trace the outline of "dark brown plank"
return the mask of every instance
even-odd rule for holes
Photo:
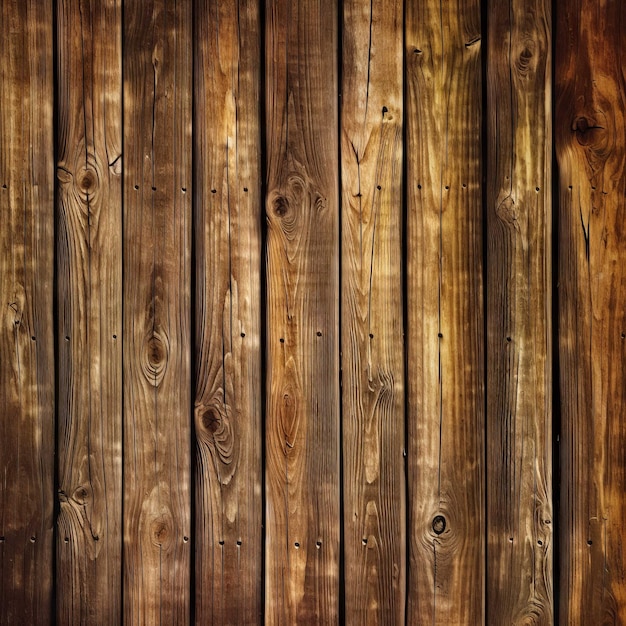
[[[481,624],[484,619],[484,400],[481,177],[481,49],[480,1],[464,0],[454,3],[427,0],[407,3],[405,18],[406,59],[407,197],[407,284],[408,313],[407,346],[409,525],[410,546],[408,624]]]
[[[339,550],[339,452],[338,243],[337,3],[307,0],[294,4],[289,0],[270,0],[266,6],[267,264],[267,400],[266,469],[267,491],[266,569],[266,620],[267,624],[332,623],[338,620]]]
[[[91,0],[63,0],[57,3],[58,62],[58,228],[57,233],[59,332],[57,369],[59,373],[59,434],[58,445],[60,506],[57,531],[57,614],[60,624],[119,624],[121,617],[122,414],[121,372],[122,364],[122,241],[121,12],[121,2],[102,3]]]
[[[195,320],[196,363],[195,419],[197,454],[196,460],[195,615],[196,624],[250,624],[262,622],[262,508],[261,355],[260,332],[261,296],[261,190],[259,104],[260,56],[259,7],[257,2],[197,0],[195,12],[195,151],[195,241],[197,310]]]
[[[351,624],[404,624],[406,581],[406,520],[404,452],[404,371],[402,289],[402,139],[403,91],[402,2],[347,0],[343,4],[343,53],[341,127],[342,219],[342,333],[343,483],[345,555],[345,621]]]
[[[562,401],[560,531],[560,621],[564,624],[620,624],[626,622],[626,553],[624,542],[626,464],[624,456],[626,437],[623,420],[626,406],[626,227],[624,218],[626,183],[624,128],[626,124],[624,99],[626,62],[626,5],[621,2],[596,2],[592,0],[569,0],[559,4],[557,16],[555,137],[559,171],[559,339]]]
[[[54,199],[52,2],[37,0],[14,0],[0,3],[0,171],[0,293],[3,316],[0,340],[0,624],[47,624],[52,622],[54,457],[54,374],[53,271]]]
[[[192,45],[191,40],[191,2],[132,1],[124,5],[124,139],[125,153],[124,206],[124,619],[128,624],[187,624],[190,618],[190,453],[191,401],[190,358],[191,118]]]
[[[487,473],[487,599],[487,623],[553,624],[552,571],[552,371],[551,352],[552,334],[551,183],[552,137],[551,118],[551,3],[546,0],[491,0],[489,4],[487,67],[487,127],[488,137],[487,188]]]

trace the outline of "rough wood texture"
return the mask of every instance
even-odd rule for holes
[[[561,3],[557,14],[556,99],[555,134],[559,173],[559,337],[562,406],[560,528],[560,619],[562,624],[621,624],[626,622],[626,551],[624,545],[624,521],[626,517],[626,479],[624,414],[626,407],[626,223],[624,216],[626,188],[625,139],[626,3],[571,0]]]
[[[57,4],[58,52],[58,226],[57,237],[59,328],[58,356],[59,388],[59,492],[60,506],[57,530],[57,617],[61,624],[118,624],[121,618],[122,426],[121,372],[122,368],[122,231],[121,24],[121,3],[104,3],[86,0],[62,0]]]
[[[342,201],[342,343],[343,471],[345,559],[345,621],[351,624],[404,624],[406,581],[406,530],[404,450],[404,372],[402,290],[402,54],[402,2],[347,0],[343,5],[343,72],[341,125]]]
[[[272,0],[267,3],[266,29],[267,235],[267,427],[266,620],[268,624],[331,623],[338,620],[339,596],[339,481],[338,214],[337,7],[336,2]]]
[[[190,587],[190,449],[191,395],[190,364],[191,106],[192,45],[191,41],[191,2],[136,0],[124,3],[124,143],[125,147],[124,216],[124,616],[126,624],[185,624],[189,622]]]
[[[481,177],[481,54],[480,3],[476,0],[449,3],[431,0],[407,4],[405,28],[407,81],[407,284],[408,312],[407,347],[409,523],[410,547],[408,622],[412,624],[480,624],[484,619],[484,479],[483,456],[484,400]]]
[[[53,89],[52,2],[34,0],[0,2],[0,216],[0,293],[2,312],[0,341],[0,624],[47,624],[52,622],[54,453],[53,236],[54,232]]]
[[[196,387],[194,408],[197,451],[196,465],[195,618],[198,624],[252,624],[262,622],[262,516],[261,347],[260,343],[261,193],[259,105],[260,55],[259,8],[257,2],[239,1],[197,0],[195,16],[195,196],[196,286],[195,351]]]
[[[487,183],[487,464],[487,549],[487,624],[553,624],[552,577],[552,373],[551,350],[552,339],[551,212],[551,32],[550,3],[545,0],[491,0],[488,9],[487,122],[488,142]]]

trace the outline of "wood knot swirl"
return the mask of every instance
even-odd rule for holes
[[[77,184],[81,192],[87,195],[92,195],[95,190],[97,186],[98,180],[96,172],[94,170],[85,168],[79,174],[77,178]]]
[[[433,531],[436,535],[441,535],[445,531],[446,527],[446,518],[442,515],[436,515],[433,519],[432,523],[432,527]]]
[[[153,331],[151,335],[147,336],[143,345],[142,362],[142,370],[144,375],[151,385],[157,387],[161,384],[167,368],[169,348],[167,337],[157,331]]]
[[[173,535],[172,521],[168,515],[163,514],[158,518],[153,520],[150,525],[150,535],[152,543],[164,550],[167,550],[171,544]]]

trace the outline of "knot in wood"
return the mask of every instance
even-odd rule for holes
[[[153,544],[165,549],[170,544],[172,535],[171,526],[167,521],[162,518],[152,521],[150,532]]]
[[[168,358],[168,347],[166,338],[159,333],[155,331],[148,337],[144,343],[143,350],[142,369],[145,376],[152,385],[156,387],[161,383],[167,366]]]
[[[221,416],[215,408],[211,407],[204,410],[200,417],[202,427],[206,430],[213,434],[220,428],[221,420]]]
[[[438,515],[433,518],[432,525],[433,532],[437,535],[441,535],[445,530],[446,526],[446,522],[445,517],[441,515]]]
[[[283,218],[289,211],[289,202],[287,198],[283,196],[279,196],[274,199],[273,204],[273,210],[276,216]]]
[[[521,52],[517,60],[516,67],[519,74],[524,75],[528,74],[531,64],[533,57],[533,53],[527,44]]]
[[[576,117],[572,124],[572,130],[576,135],[577,140],[580,145],[587,146],[594,144],[599,144],[601,141],[602,133],[605,129],[594,120],[587,117],[587,116],[583,115]]]
[[[82,192],[86,194],[90,194],[94,192],[96,188],[97,184],[97,176],[94,170],[90,169],[83,169],[78,176],[77,180],[79,188]]]

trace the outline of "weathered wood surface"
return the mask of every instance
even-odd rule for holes
[[[345,621],[351,624],[404,624],[406,589],[406,521],[404,453],[404,369],[402,291],[402,94],[403,19],[401,2],[347,0],[343,4],[343,72],[341,120],[342,225],[342,352],[343,462]]]
[[[58,403],[59,513],[57,529],[57,613],[59,624],[116,624],[121,620],[122,436],[122,165],[121,2],[103,3],[85,0],[63,0],[57,3],[58,60],[57,123],[58,152],[57,157],[58,203],[57,255],[58,279]]]
[[[452,4],[429,0],[406,5],[405,38],[406,42],[407,270],[408,325],[407,344],[409,532],[408,622],[412,624],[480,624],[484,619],[484,398],[481,177],[481,50],[480,1],[466,0]]]
[[[260,57],[260,19],[258,2],[197,0],[195,16],[195,153],[195,269],[196,273],[195,364],[196,493],[195,580],[195,619],[198,624],[250,624],[262,622],[262,514],[261,349],[261,152],[259,119]]]
[[[190,618],[191,494],[190,488],[191,416],[190,342],[191,211],[192,43],[191,3],[134,0],[124,3],[124,20],[124,359],[124,619],[128,624],[187,624]]]
[[[487,93],[487,328],[487,562],[487,624],[553,624],[552,539],[552,346],[551,169],[552,158],[551,95],[551,4],[545,0],[499,2],[491,0],[488,7]]]
[[[26,0],[0,3],[0,216],[0,294],[2,310],[0,339],[0,624],[47,624],[53,621],[53,596],[54,406],[54,348],[53,293],[54,240],[53,61],[52,2]]]
[[[338,207],[337,3],[333,2],[273,0],[266,4],[267,265],[267,282],[266,577],[266,624],[305,624],[337,622],[339,605],[339,482]]]
[[[626,6],[623,2],[568,1],[561,3],[557,14],[555,138],[559,172],[559,338],[562,406],[560,524],[560,621],[564,624],[621,624],[626,622],[626,555],[624,540],[626,466],[624,455],[626,440],[623,417],[626,409],[626,244],[626,222],[624,218],[626,187],[625,150],[625,92]]]

